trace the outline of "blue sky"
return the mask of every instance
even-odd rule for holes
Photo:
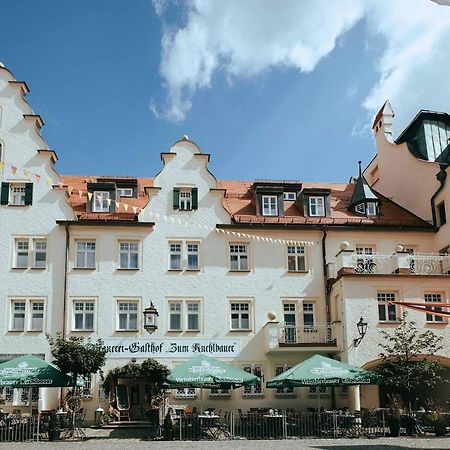
[[[92,174],[153,176],[162,168],[159,155],[184,134],[198,143],[203,152],[211,154],[210,168],[219,179],[290,179],[310,181],[345,181],[357,172],[358,158],[367,164],[375,153],[374,142],[368,125],[376,109],[389,97],[396,113],[396,135],[421,108],[450,111],[449,83],[445,78],[450,32],[450,8],[424,0],[353,0],[297,2],[284,1],[282,11],[273,9],[276,2],[261,0],[223,2],[144,0],[79,0],[75,2],[18,0],[1,0],[2,32],[0,43],[0,59],[18,79],[27,81],[32,92],[27,96],[33,108],[46,122],[43,133],[50,147],[59,154],[58,171],[64,174]],[[430,71],[430,67],[438,62],[443,70]]]

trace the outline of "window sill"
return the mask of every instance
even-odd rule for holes
[[[47,267],[32,267],[29,269],[33,270],[38,271],[43,271],[47,269]]]
[[[379,324],[382,325],[398,325],[399,323],[399,321],[397,320],[387,320],[385,321],[379,320]]]
[[[181,272],[184,270],[182,269],[170,269],[169,267],[168,272]]]
[[[426,321],[426,324],[429,325],[446,325],[449,323],[446,321]]]
[[[141,269],[139,268],[127,268],[117,267],[117,270],[120,271],[138,271]]]
[[[86,271],[91,271],[96,270],[96,267],[73,267],[73,270]]]
[[[28,267],[13,267],[10,269],[15,270],[28,270]]]
[[[114,331],[120,333],[124,333],[128,332],[131,333],[135,333],[139,331],[138,329],[118,329]]]
[[[30,205],[21,205],[10,204],[6,205],[1,205],[3,206],[16,207],[20,207],[20,208],[28,206],[32,206]]]
[[[233,332],[246,332],[246,333],[254,331],[251,329],[231,329],[228,331]]]
[[[252,271],[248,270],[229,270],[230,273],[249,273]]]
[[[276,396],[278,398],[295,398],[298,396],[294,393],[292,394],[286,393],[277,393]]]
[[[193,273],[197,272],[199,272],[202,270],[200,269],[186,269],[186,272],[195,272]]]
[[[305,274],[309,273],[309,270],[288,270],[287,273],[290,274]]]
[[[71,330],[72,333],[92,333],[96,330],[90,329],[92,330],[77,329]]]
[[[264,393],[245,393],[241,396],[244,398],[249,398],[260,397],[264,397]]]

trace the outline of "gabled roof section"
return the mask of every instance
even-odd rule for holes
[[[378,197],[374,194],[369,185],[367,181],[362,173],[361,166],[361,161],[358,161],[359,169],[359,176],[354,186],[354,190],[348,206],[350,208],[358,204],[367,202],[368,201],[378,201]]]

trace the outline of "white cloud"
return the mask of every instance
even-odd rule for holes
[[[345,33],[365,15],[368,26],[366,39],[381,46],[381,56],[377,64],[379,80],[367,95],[363,105],[371,116],[388,98],[396,111],[396,127],[404,127],[420,108],[450,111],[450,84],[448,80],[450,61],[448,50],[450,39],[450,9],[428,0],[285,0],[281,2],[270,0],[229,0],[225,1],[191,0],[186,7],[186,24],[181,28],[166,27],[162,39],[162,50],[160,70],[167,93],[167,105],[157,108],[153,102],[150,109],[158,116],[174,120],[183,120],[192,106],[191,100],[197,90],[210,88],[216,73],[221,71],[231,80],[255,77],[267,71],[278,68],[292,68],[301,72],[309,72],[340,43],[345,42]],[[157,13],[163,14],[169,0],[153,0]],[[351,85],[346,94],[351,99],[357,94]],[[357,135],[366,128],[360,123],[352,134]]]
[[[285,0],[281,3],[273,0],[232,0],[222,1],[192,0],[189,5],[186,25],[182,28],[165,30],[162,40],[162,57],[160,69],[168,94],[168,104],[165,110],[165,117],[174,120],[182,120],[191,106],[191,98],[196,90],[210,87],[214,73],[222,69],[229,78],[245,78],[257,76],[263,72],[278,67],[290,67],[303,72],[311,72],[320,60],[331,52],[336,44],[336,39],[355,24],[362,17],[363,9],[361,0],[342,0],[338,2],[326,0]]]

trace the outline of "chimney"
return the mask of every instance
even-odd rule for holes
[[[376,115],[372,127],[375,136],[381,135],[382,132],[387,140],[392,143],[393,142],[392,133],[392,129],[393,119],[395,115],[389,101],[386,101],[380,109]]]

